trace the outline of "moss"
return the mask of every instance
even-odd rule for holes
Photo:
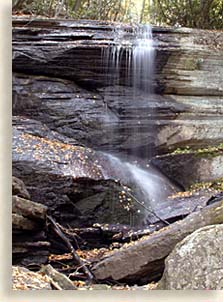
[[[171,151],[171,154],[184,154],[191,153],[194,151],[188,146],[184,147],[186,148],[179,148],[175,149],[172,153]]]
[[[196,191],[202,189],[208,189],[215,190],[221,192],[219,191],[223,191],[223,178],[218,178],[220,179],[217,179],[213,181],[208,182],[204,182],[196,183],[190,186],[189,191]]]
[[[219,156],[219,153],[220,155],[221,151],[206,151],[204,152],[199,152],[195,153],[195,156],[199,158],[209,158],[209,159]]]
[[[187,58],[184,63],[184,65],[185,69],[189,70],[193,70],[197,69],[197,63],[195,59],[193,58]]]
[[[190,70],[200,70],[203,62],[203,59],[201,58],[186,58],[184,62],[184,65],[185,69]]]
[[[219,153],[223,152],[223,143],[220,144],[216,146],[209,146],[205,148],[193,149],[192,149],[188,146],[187,146],[184,148],[178,148],[171,153],[172,154],[195,154],[195,156],[200,157],[206,157],[211,158],[215,157],[219,155]]]

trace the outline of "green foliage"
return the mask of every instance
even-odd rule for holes
[[[210,29],[223,29],[223,0],[154,0],[150,10],[150,14],[154,17],[152,17],[156,24],[169,25],[173,26],[177,25],[185,27],[199,28]]]
[[[13,12],[19,12],[52,17],[59,17],[76,18],[126,22],[133,22],[150,23],[160,25],[180,26],[189,27],[211,29],[223,29],[223,0],[40,0],[13,0]]]

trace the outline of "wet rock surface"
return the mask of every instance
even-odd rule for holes
[[[26,185],[32,200],[48,206],[50,212],[63,224],[80,225],[90,225],[93,223],[115,223],[130,224],[132,214],[135,218],[135,224],[140,218],[140,214],[138,214],[138,205],[132,206],[130,213],[127,206],[128,204],[127,198],[120,204],[120,195],[123,190],[123,186],[110,178],[112,166],[109,163],[105,155],[88,148],[66,144],[44,138],[21,131],[19,127],[15,127],[13,139],[13,174],[23,180]]]
[[[106,80],[103,73],[103,62],[101,59],[101,51],[103,47],[106,48],[110,43],[114,43],[115,34],[114,29],[116,24],[110,23],[93,21],[45,20],[34,20],[31,22],[24,20],[14,19],[13,23],[14,31],[13,30],[14,62],[15,70],[22,72],[48,75],[69,78],[82,84],[82,85],[103,86]],[[158,89],[169,93],[173,92],[178,94],[191,95],[223,95],[221,84],[222,66],[222,32],[218,33],[210,31],[154,27],[153,30],[157,48],[157,68],[156,72],[159,83]],[[124,38],[128,37],[131,40],[134,36],[131,26],[122,25],[125,33]],[[126,66],[123,61],[122,67],[124,71]],[[55,49],[55,43],[59,44]],[[36,48],[39,52],[35,52]],[[116,77],[114,81],[118,80]],[[185,79],[187,83],[185,86]]]
[[[197,230],[179,243],[177,245],[165,261],[165,270],[162,278],[158,285],[157,289],[164,289],[168,290],[173,289],[177,290],[188,289],[196,289],[201,290],[205,289],[214,290],[218,290],[223,289],[223,269],[222,265],[223,253],[223,224],[218,225],[207,226]]]
[[[164,153],[175,148],[189,146],[196,148],[221,142],[223,138],[222,111],[222,99],[218,97],[198,97],[169,95],[156,95],[146,96],[139,92],[135,93],[131,87],[117,86],[98,89],[92,92],[82,88],[70,81],[57,78],[19,74],[15,74],[13,86],[14,91],[13,104],[13,111],[16,116],[13,120],[14,125],[24,126],[27,132],[46,137],[51,129],[52,133],[49,138],[56,139],[76,145],[84,145],[109,152],[129,154],[133,144],[136,151],[143,156],[151,150],[160,153]]]

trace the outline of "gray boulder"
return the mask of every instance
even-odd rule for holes
[[[157,289],[203,289],[218,290],[223,289],[223,224],[218,225],[212,225],[200,228],[196,231],[177,244],[175,248],[167,258],[165,262],[165,270],[162,278],[158,285]]]

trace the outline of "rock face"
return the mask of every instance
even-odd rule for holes
[[[219,144],[223,139],[223,105],[222,74],[223,70],[222,57],[222,33],[196,30],[153,27],[153,33],[156,46],[155,71],[153,86],[156,93],[148,96],[139,91],[133,92],[131,76],[126,86],[126,67],[125,60],[121,61],[119,77],[115,76],[111,69],[106,69],[106,62],[103,58],[106,49],[115,42],[114,24],[94,21],[86,21],[28,20],[16,18],[13,21],[13,125],[14,129],[13,146],[13,174],[25,182],[32,201],[45,204],[60,222],[66,221],[74,225],[94,223],[97,219],[102,223],[129,223],[129,213],[119,205],[119,194],[123,189],[111,179],[120,178],[116,171],[111,167],[101,151],[121,155],[123,159],[133,148],[142,159],[154,153],[165,154],[178,147],[189,146],[196,149],[203,146]],[[199,172],[194,172],[194,177],[188,172],[194,164],[193,156],[185,161],[173,156],[171,174],[170,169],[163,159],[156,159],[156,163],[161,170],[185,187],[193,181],[200,181]],[[221,167],[222,157],[216,157],[204,166],[211,179],[222,176],[223,172]],[[123,24],[124,36],[133,39],[132,28]],[[134,212],[137,221],[140,216]],[[115,214],[111,216],[111,207]],[[203,167],[202,160],[198,166]],[[182,163],[188,163],[188,168]]]
[[[223,175],[223,151],[220,150],[216,152],[192,152],[185,154],[170,154],[166,155],[158,156],[151,161],[165,174],[168,175],[171,179],[175,180],[182,186],[186,189],[194,183],[199,182],[203,182],[212,181],[221,178]]]
[[[201,289],[218,290],[223,289],[223,268],[222,264],[223,254],[223,224],[219,225],[213,225],[204,227],[196,231],[177,244],[174,249],[165,261],[165,270],[162,278],[158,285],[157,289],[196,289],[203,290]]]
[[[162,153],[187,145],[195,148],[218,143],[223,140],[222,105],[223,92],[222,87],[223,66],[222,57],[223,34],[208,31],[196,30],[154,28],[153,32],[156,45],[155,73],[154,88],[157,94],[149,98],[139,93],[133,98],[132,88],[124,86],[124,81],[126,68],[124,58],[120,68],[119,83],[116,76],[108,76],[112,71],[105,72],[107,63],[102,56],[104,50],[108,48],[109,44],[114,43],[114,24],[95,22],[85,22],[46,20],[38,20],[30,22],[16,19],[13,23],[13,71],[17,73],[14,79],[14,113],[34,118],[60,134],[87,146],[110,152],[123,153],[128,153],[130,148],[134,144],[139,153],[146,148]],[[122,26],[127,36],[133,38],[131,26]],[[152,127],[148,127],[148,114],[151,114],[151,108],[156,108],[154,115],[149,117]],[[121,85],[118,89],[115,85]],[[141,138],[136,137],[140,134]]]

